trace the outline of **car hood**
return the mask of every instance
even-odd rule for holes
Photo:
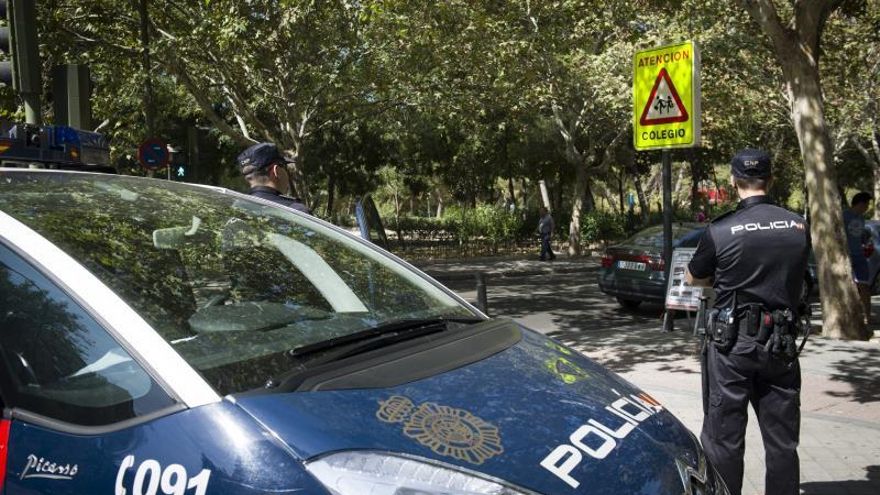
[[[676,460],[695,466],[699,455],[695,440],[688,430],[650,396],[578,353],[530,330],[522,329],[522,339],[512,347],[473,364],[391,388],[281,393],[236,398],[236,403],[290,447],[304,461],[329,453],[348,450],[371,450],[407,454],[475,470],[541,493],[682,493],[683,486]]]

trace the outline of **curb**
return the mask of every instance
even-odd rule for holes
[[[440,269],[439,271],[436,267],[417,267],[433,278],[452,280],[463,280],[475,278],[477,272],[481,272],[484,276],[488,277],[511,278],[573,273],[588,272],[597,269],[597,264],[590,263],[577,266],[570,266],[550,267],[538,269],[534,268],[519,268],[496,269],[490,268],[482,269],[478,266],[472,266],[470,269],[449,271]]]

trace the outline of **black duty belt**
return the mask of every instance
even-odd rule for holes
[[[795,335],[797,334],[796,319],[790,310],[783,310],[769,311],[756,305],[749,308],[737,321],[738,333],[754,338],[758,342],[762,344],[766,343],[773,333],[775,326],[780,326],[781,333]]]

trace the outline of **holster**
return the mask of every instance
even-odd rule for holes
[[[774,356],[787,362],[792,362],[797,358],[799,351],[796,338],[798,330],[797,325],[797,321],[791,310],[787,308],[783,310],[775,310],[771,312],[772,318],[772,330],[764,347]]]
[[[712,343],[720,353],[726,353],[730,351],[736,342],[738,334],[738,328],[736,316],[736,307],[719,309],[714,308],[708,312],[707,319],[707,337],[711,339]]]

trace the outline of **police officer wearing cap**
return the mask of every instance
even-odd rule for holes
[[[745,148],[732,158],[732,181],[741,199],[735,211],[718,217],[708,226],[688,267],[688,283],[713,286],[716,296],[714,306],[707,314],[703,369],[704,391],[704,419],[701,440],[707,456],[726,482],[731,494],[738,495],[742,490],[744,445],[749,403],[753,405],[762,435],[766,454],[765,494],[770,495],[799,494],[799,460],[797,452],[800,422],[799,400],[801,380],[796,339],[803,285],[810,245],[809,227],[802,217],[774,204],[767,195],[771,179],[771,160],[765,151]]]
[[[286,164],[291,162],[281,154],[276,145],[269,143],[259,143],[249,147],[238,156],[236,161],[245,179],[251,187],[250,194],[306,213],[311,213],[308,207],[297,198],[286,196],[281,192],[287,193],[292,190],[291,181]]]

